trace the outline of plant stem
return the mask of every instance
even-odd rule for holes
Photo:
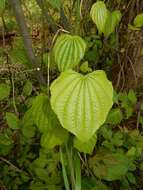
[[[69,167],[71,174],[70,172],[71,176],[70,174],[71,182],[72,190],[75,190],[75,177],[74,172],[73,157],[73,149],[72,145],[69,145],[69,147],[66,143],[66,151],[68,159]]]

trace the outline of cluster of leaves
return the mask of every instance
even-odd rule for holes
[[[24,96],[26,98],[25,105],[26,107],[20,109],[23,110],[23,116],[19,118],[13,112],[5,112],[5,108],[2,108],[7,126],[1,129],[0,138],[0,160],[1,164],[0,168],[2,176],[1,179],[7,188],[13,190],[26,188],[31,189],[43,190],[50,189],[62,189],[64,185],[61,166],[64,159],[64,165],[67,171],[67,176],[71,172],[66,151],[63,146],[62,160],[61,157],[61,152],[58,146],[66,142],[70,137],[70,143],[72,140],[67,131],[60,127],[60,124],[49,105],[49,100],[44,92],[35,97],[32,94],[32,85],[30,81],[28,81],[24,84],[22,92],[17,99]],[[133,189],[132,186],[137,187],[138,185],[138,179],[137,172],[142,172],[142,160],[141,158],[143,146],[143,137],[141,134],[139,129],[130,125],[130,121],[138,117],[135,111],[135,106],[137,101],[137,97],[134,91],[130,90],[128,94],[124,93],[114,93],[114,105],[109,113],[105,123],[98,131],[98,132],[90,141],[90,143],[83,143],[74,138],[72,143],[76,149],[83,153],[89,154],[88,158],[82,160],[82,167],[81,169],[83,174],[82,181],[82,189],[114,189],[113,186],[114,182],[118,183],[121,189]],[[2,105],[6,103],[10,97],[10,84],[1,84],[0,87],[2,93],[1,93],[0,97]],[[140,116],[138,119],[139,125],[142,129],[142,107],[140,112]],[[50,122],[46,120],[50,117]],[[69,150],[71,145],[67,145]]]

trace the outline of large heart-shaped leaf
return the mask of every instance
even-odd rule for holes
[[[86,44],[82,38],[78,36],[74,35],[74,36],[67,34],[62,34],[57,40],[53,49],[53,52],[56,65],[57,64],[59,71],[63,71],[74,68],[79,62],[83,57],[85,52],[86,46]]]
[[[101,33],[104,31],[104,27],[108,16],[108,11],[104,2],[103,1],[99,1],[95,3],[94,3],[91,9],[90,14],[93,21],[96,25],[98,30],[99,30],[100,34]]]
[[[106,76],[104,71],[101,70],[95,71],[86,75],[81,74],[71,70],[69,70],[62,73],[59,78],[55,80],[51,86],[51,104],[54,111],[57,115],[60,121],[61,125],[76,136],[80,141],[84,142],[88,141],[94,134],[99,127],[103,124],[110,109],[112,105],[113,90],[111,82],[109,82]]]

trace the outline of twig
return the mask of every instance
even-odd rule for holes
[[[2,157],[0,157],[0,160],[6,163],[11,166],[11,168],[18,172],[21,172],[19,173],[24,172],[16,166],[6,159]]]

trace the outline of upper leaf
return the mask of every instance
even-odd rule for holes
[[[96,25],[100,33],[102,33],[104,31],[104,27],[108,16],[108,11],[104,2],[103,1],[99,1],[95,3],[94,3],[91,9],[90,14],[93,21]]]
[[[91,9],[91,10],[90,14],[92,19],[96,25],[99,32],[100,33],[104,33],[105,36],[108,36],[115,31],[115,28],[120,21],[121,19],[121,15],[120,11],[116,10],[117,11],[110,12],[106,7],[105,3],[103,1],[99,1],[95,3],[94,3]]]
[[[62,126],[75,135],[83,142],[87,141],[92,137],[99,127],[103,124],[110,109],[112,105],[113,89],[111,82],[109,82],[106,76],[104,71],[100,70],[84,75],[78,73],[71,70],[63,72],[59,78],[55,80],[51,86],[51,104],[54,111],[57,115],[59,119]]]
[[[83,57],[85,52],[86,46],[86,44],[82,38],[78,36],[74,36],[67,34],[62,34],[57,40],[54,46],[53,51],[54,56],[55,60],[56,65],[57,64],[59,71],[63,71],[74,68],[80,61]]]

